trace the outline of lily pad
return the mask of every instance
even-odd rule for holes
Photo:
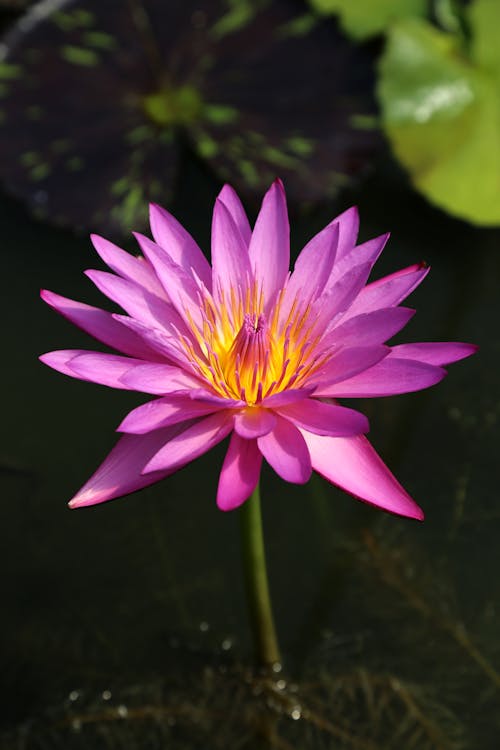
[[[496,30],[500,25],[500,6],[492,0],[480,0],[471,7],[469,19],[472,42],[470,51],[461,36],[439,31],[423,20],[403,21],[392,27],[389,33],[385,52],[380,62],[378,94],[382,109],[384,127],[396,156],[408,170],[415,186],[432,202],[454,215],[480,225],[500,225],[500,71]]]
[[[497,0],[477,0],[468,9],[467,17],[473,33],[471,47],[471,57],[476,64],[490,70],[495,76],[500,76],[500,50],[499,37],[500,15],[500,6]]]
[[[354,39],[362,39],[385,32],[390,23],[398,19],[415,16],[425,16],[429,0],[309,0],[315,10],[321,14],[339,14],[342,29]]]
[[[117,234],[145,225],[147,201],[169,202],[182,169],[182,154],[185,143],[213,168],[219,178],[228,180],[247,196],[258,195],[278,174],[286,181],[288,194],[298,202],[333,196],[353,175],[365,168],[380,141],[372,122],[375,106],[372,96],[373,78],[371,59],[328,24],[299,13],[293,0],[249,3],[245,0],[129,0],[63,0],[39,3],[21,19],[0,46],[0,177],[7,189],[26,200],[37,213],[59,223]]]

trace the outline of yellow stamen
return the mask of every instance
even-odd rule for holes
[[[234,286],[228,293],[218,289],[217,302],[205,291],[201,296],[201,323],[197,324],[187,309],[186,317],[192,332],[192,341],[180,338],[182,345],[199,376],[206,380],[217,394],[227,398],[245,401],[248,406],[255,406],[265,397],[292,387],[300,387],[304,379],[323,364],[323,356],[318,358],[317,349],[320,337],[316,328],[316,320],[312,319],[310,302],[303,303],[297,298],[293,299],[285,321],[281,311],[286,295],[286,289],[280,290],[268,321],[264,312],[264,298],[262,285],[254,283],[243,289]]]

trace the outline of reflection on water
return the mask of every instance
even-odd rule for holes
[[[0,219],[8,272],[2,295],[4,364],[2,368],[4,441],[0,457],[3,542],[2,640],[6,645],[1,661],[2,749],[101,748],[352,748],[361,750],[494,749],[500,730],[500,658],[498,642],[499,566],[496,451],[500,405],[497,381],[499,349],[497,330],[500,233],[468,229],[427,208],[388,181],[386,192],[370,190],[356,197],[367,220],[362,230],[367,238],[392,227],[393,237],[377,273],[425,258],[434,267],[430,279],[409,301],[419,309],[404,338],[467,339],[483,345],[479,356],[454,367],[452,375],[431,392],[365,402],[375,446],[427,513],[424,525],[386,516],[355,501],[316,478],[305,488],[289,486],[265,472],[262,489],[272,591],[285,660],[283,672],[270,676],[253,674],[241,578],[236,516],[215,510],[215,486],[223,448],[167,480],[130,498],[70,513],[64,504],[111,447],[110,432],[138,396],[65,379],[37,364],[35,355],[59,346],[92,347],[90,341],[44,307],[37,297],[40,285],[91,303],[99,298],[80,272],[95,263],[89,242],[29,222],[21,208],[5,200],[0,206]],[[193,214],[187,185],[181,191],[175,211],[204,247],[208,246],[209,211],[218,186],[197,174],[200,199]],[[300,218],[294,240],[296,249],[322,225],[319,213]]]

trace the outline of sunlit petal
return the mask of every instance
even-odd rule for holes
[[[242,439],[237,433],[233,433],[220,474],[217,496],[217,506],[224,511],[233,510],[247,500],[255,488],[259,480],[262,461],[262,455],[255,440]]]

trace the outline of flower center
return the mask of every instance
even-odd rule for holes
[[[222,293],[217,301],[207,292],[202,295],[201,322],[197,324],[190,318],[193,339],[189,342],[183,339],[183,344],[195,372],[210,384],[217,393],[225,397],[244,401],[250,406],[258,405],[264,397],[292,387],[300,387],[306,377],[316,370],[324,360],[324,356],[318,348],[320,337],[316,324],[316,316],[312,315],[308,302],[295,300],[286,315],[282,308],[285,290],[278,296],[275,305],[267,317],[264,313],[262,296],[255,286],[244,291],[232,289],[228,300]]]
[[[248,313],[244,316],[243,323],[224,359],[223,368],[226,382],[235,385],[241,396],[244,400],[250,399],[257,401],[261,400],[263,387],[266,382],[272,358],[273,341],[264,314]]]

